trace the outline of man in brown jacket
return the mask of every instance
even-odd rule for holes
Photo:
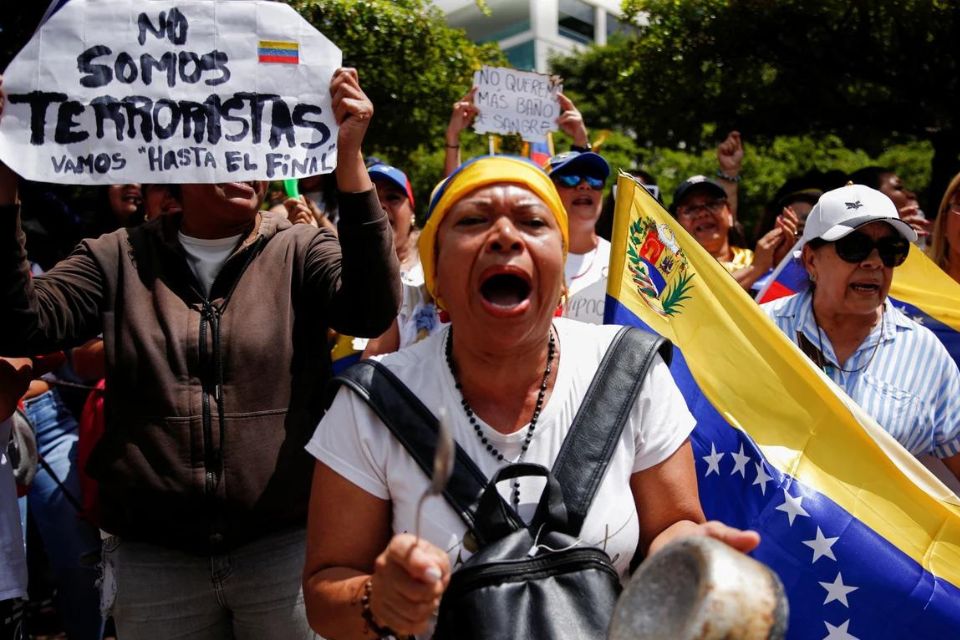
[[[102,332],[107,364],[107,426],[91,457],[88,470],[100,482],[101,527],[112,536],[104,543],[103,609],[113,613],[123,640],[169,637],[286,639],[310,637],[299,588],[304,552],[304,531],[311,467],[304,447],[323,412],[322,390],[330,375],[327,327],[358,337],[382,334],[398,311],[400,286],[390,227],[364,167],[360,147],[373,110],[352,69],[340,69],[332,80],[333,109],[339,125],[337,177],[341,209],[339,236],[259,210],[266,186],[263,182],[179,186],[183,212],[82,242],[72,255],[42,276],[30,278],[18,213],[17,176],[0,164],[0,237],[8,237],[0,257],[0,354],[15,355],[42,353],[76,345]]]

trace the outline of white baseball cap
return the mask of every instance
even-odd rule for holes
[[[863,185],[849,184],[843,187],[824,193],[812,209],[806,221],[802,237],[803,245],[817,237],[829,242],[842,238],[861,226],[878,221],[886,222],[908,241],[915,242],[918,237],[916,231],[900,219],[896,207],[890,198],[881,192]]]

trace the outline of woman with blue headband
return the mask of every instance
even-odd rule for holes
[[[618,329],[553,317],[561,297],[568,240],[566,213],[553,183],[541,169],[524,159],[499,156],[478,158],[463,165],[435,190],[419,247],[426,283],[435,299],[449,314],[451,325],[424,341],[379,360],[433,412],[445,407],[454,439],[488,478],[510,463],[529,462],[551,468],[596,370]],[[307,448],[317,459],[311,501],[304,592],[310,625],[324,637],[371,638],[386,632],[429,637],[436,610],[452,573],[476,548],[464,540],[467,529],[452,507],[440,499],[425,502],[421,521],[416,518],[417,502],[430,480],[372,410],[352,392],[341,389]],[[758,544],[757,534],[703,521],[688,435],[695,424],[664,362],[657,355],[631,410],[579,535],[583,544],[603,548],[622,579],[636,553],[652,553],[680,535],[713,535],[745,551]],[[525,477],[503,498],[526,522],[534,515],[541,491]]]

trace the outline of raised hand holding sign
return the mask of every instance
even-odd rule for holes
[[[72,0],[45,22],[4,73],[6,105],[0,127],[0,159],[28,179],[74,184],[211,182],[302,177],[331,171],[336,167],[338,128],[331,104],[330,82],[342,59],[341,51],[288,6],[273,2],[197,1]]]

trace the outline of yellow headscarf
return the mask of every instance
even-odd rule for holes
[[[557,221],[561,232],[564,258],[568,252],[569,235],[567,214],[553,181],[541,168],[525,158],[506,156],[482,156],[466,162],[435,188],[430,203],[427,222],[421,232],[419,240],[419,254],[428,291],[436,300],[436,238],[439,226],[447,212],[463,197],[485,186],[505,183],[523,186],[543,200]]]

